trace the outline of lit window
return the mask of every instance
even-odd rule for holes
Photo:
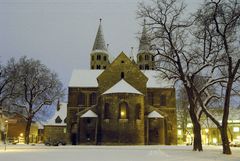
[[[123,102],[119,104],[119,119],[128,119],[128,104],[125,102]]]
[[[240,130],[240,128],[238,127],[233,127],[233,132],[239,132]]]

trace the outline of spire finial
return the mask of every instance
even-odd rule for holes
[[[99,21],[100,19],[100,22],[97,33],[93,47],[94,48],[91,50],[95,51],[93,50],[98,50],[107,51],[107,49],[105,44],[104,35],[103,37],[102,25],[101,23],[102,19],[100,17]]]
[[[146,19],[144,17],[144,27],[146,24]]]
[[[101,25],[102,19],[101,17],[99,20]]]

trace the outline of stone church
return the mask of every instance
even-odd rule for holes
[[[139,49],[136,58],[131,54],[128,56],[122,52],[112,61],[105,43],[102,27],[101,20],[90,56],[90,70],[73,70],[68,89],[69,90],[67,110],[67,138],[69,143],[75,145],[81,144],[94,145],[137,145],[160,144],[177,144],[177,131],[176,108],[175,89],[172,82],[163,79],[159,77],[159,72],[154,70],[154,56],[150,49],[150,40],[144,25],[140,40]]]

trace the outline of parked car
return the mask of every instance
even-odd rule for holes
[[[44,144],[47,146],[55,146],[66,145],[66,142],[63,140],[58,140],[55,139],[46,141],[45,142]]]
[[[232,140],[234,141],[230,142],[230,146],[235,147],[240,147],[240,140]]]

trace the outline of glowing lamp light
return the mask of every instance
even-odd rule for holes
[[[240,130],[240,128],[238,127],[233,127],[233,132],[239,132]]]
[[[23,137],[23,133],[20,133],[20,137]]]
[[[121,116],[125,116],[125,112],[121,111]]]
[[[178,135],[182,135],[182,130],[178,130]]]
[[[209,129],[205,129],[205,132],[208,133],[209,131]]]
[[[213,144],[217,144],[217,138],[213,138]]]

